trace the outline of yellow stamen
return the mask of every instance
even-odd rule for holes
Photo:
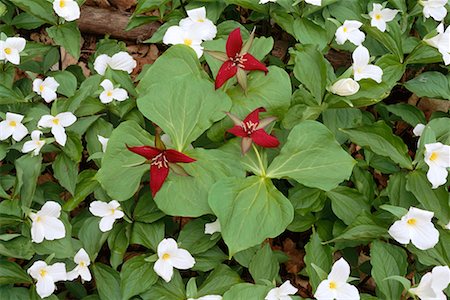
[[[18,124],[14,121],[10,121],[9,124],[9,126],[14,127]]]
[[[407,224],[411,225],[415,225],[417,221],[415,218],[411,218],[407,220]]]
[[[111,97],[112,96],[112,92],[110,91],[108,91],[107,94],[108,97]]]
[[[52,123],[56,125],[59,125],[59,119],[56,119],[56,118],[52,120]]]
[[[44,88],[45,88],[44,85],[40,85],[39,88],[40,92],[43,92]]]
[[[337,288],[337,284],[333,281],[332,280],[329,284],[329,288],[332,289],[336,289]]]
[[[432,152],[429,159],[432,161],[436,161],[434,160],[438,159],[438,153],[436,152]]]
[[[191,46],[192,44],[192,40],[190,39],[186,39],[188,38],[184,39],[184,44],[188,46]]]
[[[42,219],[39,215],[36,219],[36,222],[41,222],[42,220]]]
[[[42,269],[39,271],[39,275],[42,277],[45,277],[47,274],[48,273],[46,269]]]
[[[375,17],[376,20],[381,20],[382,18],[383,17],[379,14],[376,14]]]
[[[163,260],[167,260],[170,259],[170,255],[167,253],[165,253],[162,257]]]
[[[7,55],[8,53],[8,55],[12,53],[12,49],[10,48],[5,48],[4,51]]]
[[[86,265],[84,261],[82,261],[78,264],[82,267],[85,267]]]
[[[343,27],[343,32],[347,32],[348,31],[347,27]]]
[[[110,208],[111,214],[114,214],[116,210],[117,209],[113,208],[111,210]]]
[[[202,23],[206,20],[203,19],[198,19],[197,21]]]
[[[61,7],[59,8],[64,8],[66,4],[65,5],[65,0],[60,0],[59,6]]]

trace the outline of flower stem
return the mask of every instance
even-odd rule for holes
[[[260,155],[258,150],[256,146],[252,143],[252,146],[255,153],[257,157],[261,172],[262,177],[266,177],[266,171]]]

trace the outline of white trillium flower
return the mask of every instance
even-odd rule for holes
[[[419,2],[423,7],[423,15],[427,18],[431,17],[435,20],[438,21],[442,21],[445,17],[447,14],[447,10],[445,6],[448,2],[448,0],[420,0]]]
[[[45,115],[41,117],[38,123],[38,127],[43,128],[51,128],[52,133],[55,138],[56,142],[62,146],[64,146],[67,140],[67,136],[65,131],[65,127],[68,127],[75,123],[77,119],[73,113],[69,112],[58,113],[56,116],[49,115]]]
[[[422,277],[420,282],[418,286],[409,290],[409,292],[413,294],[418,296],[422,300],[446,300],[447,298],[443,291],[450,283],[450,268],[447,266],[437,266],[432,269],[432,271],[427,273]]]
[[[260,0],[259,3],[260,4],[267,4],[265,3],[271,2],[275,3],[278,1],[276,0]]]
[[[360,87],[359,83],[351,78],[343,78],[345,79],[341,79],[336,82],[330,87],[330,91],[334,94],[336,94],[340,96],[348,96],[356,94],[359,91]]]
[[[215,222],[205,224],[205,234],[211,234],[211,235],[216,232],[221,232],[221,226],[218,218]]]
[[[66,267],[64,263],[56,263],[52,265],[48,265],[43,261],[35,261],[31,267],[27,271],[33,279],[37,280],[36,287],[36,291],[41,298],[44,298],[49,296],[55,291],[56,287],[55,282],[62,281],[66,281]]]
[[[80,18],[80,8],[78,4],[75,0],[54,0],[53,4],[53,8],[56,14],[64,19],[69,22]]]
[[[49,103],[56,99],[57,97],[56,91],[60,84],[52,77],[48,77],[44,80],[38,78],[33,81],[33,91],[35,92],[42,97],[45,101],[45,102]]]
[[[270,290],[264,299],[267,300],[291,300],[291,297],[288,295],[293,295],[299,290],[293,286],[288,279],[286,282],[285,282],[279,287],[274,288]]]
[[[355,81],[359,81],[362,79],[368,79],[368,78],[372,79],[378,83],[381,83],[383,74],[383,70],[378,66],[369,64],[370,58],[369,50],[362,45],[359,45],[355,50],[352,55],[353,61],[353,65],[352,65],[354,77]]]
[[[44,240],[54,240],[64,238],[66,234],[65,227],[63,223],[59,218],[61,214],[61,208],[60,204],[54,201],[47,201],[38,212],[34,213],[30,213],[29,217],[32,221],[31,231],[31,235],[32,241],[36,243],[40,243]]]
[[[335,34],[335,36],[337,44],[342,45],[348,40],[357,46],[361,45],[363,43],[365,39],[365,35],[359,28],[363,25],[361,22],[353,20],[346,20],[343,25],[338,28]]]
[[[201,7],[187,11],[188,18],[184,18],[179,22],[179,26],[189,31],[193,31],[195,36],[197,36],[201,39],[205,41],[212,40],[216,37],[217,31],[216,27],[212,21],[206,18],[206,11],[205,7]]]
[[[107,144],[109,140],[109,138],[106,138],[102,136],[98,135],[97,136],[98,140],[100,143],[102,147],[102,152],[106,152]]]
[[[11,62],[11,63],[16,65],[20,64],[20,54],[24,49],[26,45],[26,41],[24,38],[18,37],[10,37],[12,38],[8,38],[4,41],[0,41],[0,60],[3,60]]]
[[[196,53],[199,59],[203,54],[203,47],[201,46],[202,40],[200,36],[195,32],[184,28],[179,26],[170,26],[166,32],[163,38],[163,44],[170,45],[183,44],[192,48]]]
[[[101,102],[105,104],[112,102],[113,100],[122,101],[128,99],[128,94],[126,90],[121,88],[114,88],[113,84],[110,80],[106,79],[102,81],[100,85],[102,86],[104,90],[100,95],[99,97]]]
[[[386,23],[392,21],[395,17],[399,11],[387,8],[382,9],[384,8],[381,4],[375,3],[373,5],[373,9],[370,13],[369,11],[369,15],[371,18],[371,26],[374,27],[378,28],[380,31],[385,32],[386,28]]]
[[[427,173],[427,177],[431,184],[433,189],[434,189],[446,183],[448,174],[447,168],[450,168],[450,146],[439,143],[426,144],[425,147],[424,159],[425,163],[430,167]]]
[[[116,219],[120,219],[124,217],[124,214],[120,207],[118,200],[113,200],[109,202],[98,201],[94,201],[90,204],[89,211],[95,216],[101,217],[100,224],[99,222],[99,227],[102,232],[106,232],[111,230]]]
[[[94,68],[98,74],[103,75],[105,74],[107,67],[109,67],[114,70],[126,71],[129,74],[131,74],[133,70],[137,65],[137,63],[131,55],[126,52],[122,51],[115,54],[111,57],[105,54],[99,55],[94,62]]]
[[[195,265],[195,260],[192,256],[187,250],[178,248],[178,246],[175,240],[171,238],[167,238],[162,240],[159,244],[157,249],[158,259],[155,263],[153,268],[155,272],[167,282],[171,281],[173,274],[173,268],[181,269],[185,270],[191,268]]]
[[[311,4],[317,6],[321,6],[322,4],[322,0],[305,0],[306,3]]]
[[[450,221],[445,227],[446,229],[450,230]]]
[[[0,122],[0,140],[5,140],[11,136],[17,142],[22,140],[28,133],[28,129],[21,123],[24,117],[23,115],[7,112],[5,120]]]
[[[330,300],[334,299],[339,300],[359,300],[360,296],[356,287],[346,282],[350,275],[350,267],[343,257],[341,258],[333,264],[331,271],[328,276],[327,279],[322,281],[317,288],[316,292],[313,296],[319,300]]]
[[[189,298],[186,300],[222,300],[223,298],[222,296],[218,295],[206,295],[208,296],[203,296],[199,298]]]
[[[31,141],[28,141],[24,143],[21,152],[26,153],[33,151],[33,155],[38,155],[41,149],[45,144],[45,141],[40,139],[40,137],[42,134],[42,132],[38,130],[34,130],[31,134]]]
[[[88,254],[82,247],[76,254],[74,258],[74,261],[77,265],[73,270],[67,273],[67,280],[73,280],[79,277],[80,276],[83,281],[89,281],[93,278],[92,277],[88,267],[91,264],[90,259]]]
[[[434,37],[429,39],[423,40],[427,43],[433,47],[437,48],[438,50],[441,54],[443,58],[445,65],[449,65],[450,63],[450,26],[449,26],[444,30],[444,25],[441,23],[436,29],[438,34]]]
[[[435,213],[413,207],[410,207],[409,211],[399,220],[395,222],[389,229],[388,233],[398,242],[406,245],[411,241],[414,246],[421,250],[425,250],[433,248],[439,242],[439,232],[431,221]]]
[[[416,137],[420,137],[422,135],[424,128],[425,130],[425,125],[420,123],[419,123],[414,127],[413,132],[413,133]]]

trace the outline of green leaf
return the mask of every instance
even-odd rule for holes
[[[131,224],[127,223],[117,223],[113,228],[110,233],[108,237],[108,246],[111,252],[110,257],[110,262],[111,266],[115,269],[122,264],[124,256],[126,252],[129,245],[130,239]]]
[[[24,11],[38,18],[43,20],[48,23],[53,24],[57,24],[57,17],[53,13],[53,8],[51,3],[45,0],[35,0],[31,1],[27,0],[11,0],[11,2]]]
[[[99,228],[99,222],[101,220],[97,217],[90,217],[85,220],[78,233],[78,238],[83,244],[83,246],[86,251],[91,259],[91,260],[95,260],[103,245],[107,239],[109,232],[101,232]]]
[[[232,287],[242,281],[239,275],[229,267],[225,265],[221,264],[214,269],[198,289],[197,293],[197,297],[200,297],[208,295],[220,295],[224,293]]]
[[[0,104],[14,104],[16,103],[25,102],[24,97],[23,97],[16,92],[0,84]]]
[[[210,191],[209,196],[209,204],[214,213],[220,221],[221,225],[221,233],[223,238],[229,249],[230,256],[240,251],[261,243],[264,239],[277,236],[282,233],[291,222],[293,218],[293,209],[289,200],[277,190],[270,180],[254,176],[243,179],[233,178],[223,179],[217,182]]]
[[[134,154],[127,149],[125,145],[132,146],[139,146],[148,145],[153,146],[153,137],[139,126],[135,121],[127,121],[121,123],[112,133],[109,140],[107,149],[102,161],[102,166],[98,172],[96,178],[110,197],[119,201],[123,201],[129,199],[138,189],[140,185],[142,175],[150,169],[149,165],[143,163],[147,160],[144,157]]]
[[[137,106],[144,116],[162,128],[164,132],[170,136],[175,149],[179,151],[185,149],[215,122],[225,117],[224,111],[228,111],[232,105],[226,94],[219,90],[215,91],[211,82],[188,75],[172,79],[165,83],[155,84],[147,88],[146,93],[140,96],[137,101]]]
[[[408,213],[408,210],[406,208],[390,205],[385,204],[380,206],[381,209],[388,211],[399,219],[401,218]]]
[[[394,280],[400,282],[404,288],[404,289],[408,291],[411,287],[411,282],[406,278],[401,276],[395,275],[394,276],[390,276],[384,279],[385,280]]]
[[[139,14],[152,10],[156,9],[168,2],[170,0],[139,0],[136,9],[135,14]]]
[[[77,87],[77,80],[75,76],[71,72],[67,71],[57,71],[59,72],[54,72],[50,74],[59,84],[57,91],[58,93],[63,95],[67,97],[71,97],[75,94]]]
[[[81,48],[81,34],[79,30],[76,22],[68,22],[59,25],[55,25],[46,29],[49,36],[58,45],[62,47],[77,60],[80,56]]]
[[[179,235],[177,241],[180,247],[189,251],[193,255],[197,254],[202,253],[213,247],[218,241],[219,237],[213,238],[209,235],[205,234],[205,225],[208,221],[201,219],[197,219],[191,221],[184,226]]]
[[[150,200],[151,198],[151,194],[152,193],[148,192],[141,195],[133,212],[133,220],[144,223],[152,223],[160,219],[166,215],[158,209],[155,202]]]
[[[272,287],[268,286],[249,284],[251,283],[241,283],[234,286],[223,295],[223,300],[249,300],[264,299],[264,298]]]
[[[20,190],[20,197],[21,205],[28,208],[30,207],[36,190],[37,180],[41,172],[42,155],[37,156],[25,155],[16,160],[15,159],[16,177],[16,182],[14,194],[17,194]]]
[[[131,240],[130,244],[138,244],[143,246],[156,252],[158,244],[164,239],[164,223],[160,222],[150,224],[135,222],[134,221],[132,231]]]
[[[450,87],[449,78],[441,73],[433,71],[423,73],[409,81],[405,83],[405,87],[409,90],[414,93],[419,97],[423,97],[438,98],[443,99],[450,100]]]
[[[341,144],[347,141],[348,137],[338,129],[345,128],[351,128],[356,127],[362,124],[362,118],[363,118],[361,110],[354,108],[341,108],[339,109],[326,109],[322,114],[323,124],[329,128],[333,133],[336,137],[336,140]]]
[[[403,168],[412,169],[412,161],[408,154],[408,148],[399,136],[394,135],[389,127],[383,121],[379,121],[371,125],[368,125],[353,129],[343,129],[342,131],[347,134],[352,142],[360,146],[369,148],[372,151],[379,155],[388,157],[398,164]]]
[[[250,262],[249,271],[253,278],[255,282],[260,282],[260,281],[264,282],[264,280],[271,282],[275,279],[279,272],[280,267],[274,254],[269,244],[266,244],[258,250],[255,255]]]
[[[402,172],[395,173],[390,175],[386,191],[389,198],[389,203],[395,206],[399,206],[408,209],[412,206],[417,206],[418,202],[414,195],[406,189],[406,185],[407,181],[406,177],[406,173]]]
[[[97,172],[94,170],[89,169],[85,170],[78,174],[76,187],[75,191],[74,196],[64,203],[63,208],[66,211],[71,211],[75,209],[81,202],[98,188],[99,184],[94,178]]]
[[[29,30],[38,28],[45,24],[43,20],[36,17],[31,14],[24,12],[20,13],[16,16],[14,18],[11,23],[12,26],[13,24],[16,28]],[[0,6],[2,5],[0,2]]]
[[[402,44],[401,41],[403,40],[394,34],[399,31],[399,27],[398,23],[392,22],[389,25],[390,32],[381,32],[378,28],[374,27],[368,25],[363,27],[365,32],[373,38],[375,39],[385,46],[391,53],[396,55],[397,60],[403,60],[403,56],[404,56],[402,48]]]
[[[129,299],[134,296],[142,293],[148,290],[157,282],[158,278],[157,274],[153,270],[153,263],[149,263],[145,261],[145,256],[136,256],[125,262],[122,267],[120,275],[121,281],[122,299],[125,300]]]
[[[353,241],[355,245],[365,244],[376,239],[383,237],[388,238],[387,229],[386,229],[388,225],[383,223],[382,220],[374,218],[369,211],[363,211],[362,213],[358,214],[354,221],[342,232],[337,236],[331,240],[326,243],[339,242],[344,242]],[[348,244],[343,244],[344,246],[348,246]]]
[[[386,109],[390,112],[398,116],[403,120],[412,126],[415,126],[420,123],[425,125],[426,121],[425,116],[423,112],[415,106],[403,103],[396,103],[398,104],[388,105],[387,104]]]
[[[305,18],[296,18],[293,25],[293,31],[297,40],[303,45],[308,44],[312,44],[318,47],[319,50],[323,50],[327,46],[328,42],[327,32],[324,28]]]
[[[98,293],[99,293],[100,299],[117,300],[122,300],[121,296],[120,282],[120,278],[119,273],[108,266],[100,263],[95,263],[92,268],[94,275],[95,280]]]
[[[238,177],[245,177],[245,172],[235,155],[216,149],[207,150],[199,148],[183,152],[196,160],[196,162],[185,164],[179,164],[190,176],[181,176],[172,171],[170,173],[161,189],[155,197],[155,201],[159,209],[169,215],[196,217],[206,214],[210,214],[211,210],[208,204],[208,193],[213,185],[222,178],[226,178],[231,176]],[[214,168],[211,167],[213,163]]]
[[[73,195],[75,195],[75,189],[77,180],[78,170],[78,163],[69,158],[65,153],[60,153],[55,160],[52,166],[53,168],[55,178],[58,179],[59,183]]]
[[[407,259],[407,254],[402,248],[379,241],[374,241],[372,245],[370,253],[371,257],[372,272],[371,273],[377,285],[377,296],[384,299],[400,299],[402,294],[403,289],[402,285],[398,282],[390,280],[383,280],[386,278],[393,276],[405,276],[406,274],[408,264]]]
[[[306,254],[304,259],[306,266],[306,272],[308,273],[310,282],[313,288],[313,291],[315,291],[320,282],[326,278],[321,278],[321,277],[312,266],[313,264],[319,267],[326,272],[330,271],[333,261],[332,255],[332,251],[331,246],[323,245],[318,233],[314,232],[311,236],[310,241],[306,244],[305,248]]]
[[[450,220],[450,216],[449,195],[447,190],[445,186],[435,189],[431,189],[431,185],[425,175],[422,171],[417,170],[412,172],[407,175],[407,180],[406,189],[412,193],[417,199],[424,208],[426,210],[434,212],[436,217],[444,224],[448,224]]]
[[[145,293],[140,295],[142,299],[151,300],[186,300],[186,293],[185,286],[181,277],[178,271],[174,269],[174,274],[170,282],[166,283],[167,282],[161,280],[156,284],[148,291]]]
[[[22,236],[6,241],[0,241],[0,255],[8,257],[29,260],[32,258],[35,253],[30,238],[26,238]]]
[[[29,291],[28,289],[21,287],[17,287],[5,286],[5,285],[0,287],[0,299],[5,300],[30,300]]]
[[[28,283],[32,283],[32,280],[28,274],[17,264],[16,263],[4,260],[0,260],[0,284],[7,284]]]
[[[370,206],[367,199],[360,193],[354,189],[342,186],[339,187],[327,192],[327,196],[331,199],[331,203],[332,209],[336,216],[343,221],[346,225],[350,225],[359,214],[364,211],[370,212]]]
[[[323,124],[313,121],[303,121],[297,125],[291,130],[286,143],[280,151],[280,155],[275,158],[267,170],[267,176],[271,178],[291,178],[309,187],[313,187],[325,190],[330,190],[336,187],[340,183],[350,177],[355,161],[340,146],[336,141],[333,135]]]

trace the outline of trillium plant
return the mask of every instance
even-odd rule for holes
[[[450,133],[450,2],[446,0],[301,0],[165,1],[0,0],[0,299],[147,300],[356,300],[387,299],[442,300],[450,298]]]

